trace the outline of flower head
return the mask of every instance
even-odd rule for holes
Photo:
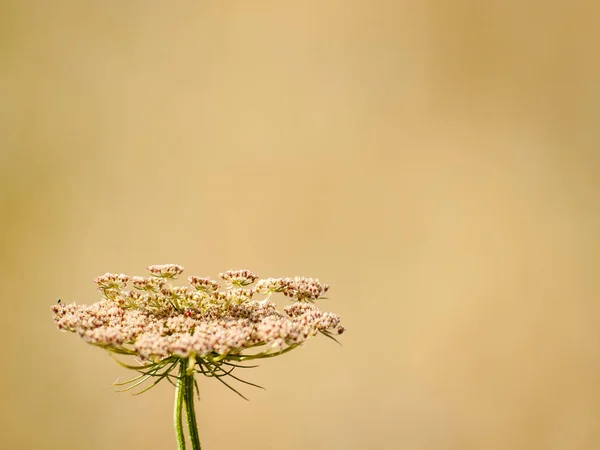
[[[153,276],[170,279],[176,278],[182,273],[184,269],[182,266],[175,264],[166,264],[162,265],[152,265],[147,268]]]
[[[226,281],[229,285],[238,287],[245,286],[249,285],[255,282],[258,278],[255,274],[248,270],[230,270],[219,274],[219,277]]]
[[[313,301],[320,298],[325,293],[329,290],[329,285],[320,283],[319,279],[303,277],[296,277],[293,279],[286,279],[284,287],[282,291],[286,296],[293,297],[300,301]]]
[[[121,274],[106,274],[94,279],[103,295],[103,299],[91,305],[57,304],[51,307],[58,329],[75,333],[87,342],[118,354],[136,356],[141,362],[141,366],[126,366],[154,376],[168,377],[171,371],[183,361],[187,363],[186,370],[222,379],[243,361],[280,355],[295,348],[319,333],[331,337],[344,331],[336,314],[321,311],[315,304],[306,303],[319,298],[329,288],[317,279],[300,277],[290,278],[269,278],[261,280],[249,270],[232,270],[219,274],[229,287],[219,292],[219,284],[209,278],[192,276],[188,278],[190,286],[174,286],[167,282],[183,273],[182,266],[170,264],[149,266],[151,277],[131,277]],[[271,294],[280,292],[297,301],[284,308],[285,314],[278,311],[274,303],[266,299],[254,299],[255,294]],[[255,288],[246,287],[258,280]],[[135,290],[127,289],[129,282]]]
[[[166,280],[164,278],[152,277],[147,277],[135,276],[130,278],[134,288],[151,292],[158,292],[166,284]]]
[[[257,282],[255,288],[257,292],[264,294],[269,294],[273,293],[284,292],[287,286],[291,282],[291,278],[269,278],[265,279],[262,279]]]
[[[219,283],[207,277],[189,276],[188,280],[191,286],[200,291],[204,291],[208,293],[212,293],[216,292],[219,288]]]

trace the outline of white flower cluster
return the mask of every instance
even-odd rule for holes
[[[331,337],[344,331],[336,314],[321,311],[313,302],[326,292],[329,287],[312,278],[270,278],[262,280],[248,270],[227,271],[219,275],[228,285],[225,291],[219,291],[219,284],[209,278],[189,277],[190,286],[172,286],[167,282],[182,274],[183,268],[177,265],[149,266],[151,277],[129,277],[125,275],[106,274],[94,279],[105,298],[91,305],[59,304],[53,306],[54,319],[59,329],[76,333],[86,341],[114,352],[135,355],[147,361],[158,361],[173,357],[184,358],[194,357],[233,358],[249,355],[248,351],[255,350],[250,356],[265,356],[298,346],[311,337],[321,333]],[[253,300],[255,294],[270,294],[278,292],[298,300],[284,308],[285,315],[277,310],[275,304],[268,300]],[[247,287],[259,280],[254,288]],[[134,290],[126,289],[130,282]]]

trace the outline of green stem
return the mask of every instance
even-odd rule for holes
[[[185,376],[185,389],[184,400],[188,425],[189,435],[193,450],[201,450],[194,405],[194,373],[192,372]]]
[[[187,389],[186,383],[187,373],[186,375],[187,367],[187,360],[182,360],[180,364],[179,375],[177,382],[174,410],[174,424],[178,450],[185,450],[186,447],[182,416],[183,416],[183,404]]]

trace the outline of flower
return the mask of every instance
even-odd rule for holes
[[[216,292],[219,288],[219,283],[207,277],[189,276],[188,280],[191,286],[193,286],[196,290],[205,291],[211,293]]]
[[[330,337],[344,330],[337,315],[321,311],[316,305],[302,301],[318,299],[329,287],[321,284],[318,279],[300,277],[290,278],[270,278],[259,280],[254,289],[242,287],[254,283],[259,277],[247,270],[230,270],[219,275],[230,286],[224,291],[218,291],[219,284],[209,278],[190,276],[188,280],[191,286],[172,286],[167,282],[184,272],[180,265],[150,265],[151,277],[106,274],[95,279],[104,298],[92,305],[58,304],[52,306],[55,322],[60,330],[76,333],[87,342],[118,354],[131,355],[139,358],[143,366],[154,364],[161,367],[181,359],[194,359],[193,369],[200,373],[211,375],[210,367],[216,370],[222,364],[274,356],[288,351],[300,345],[310,338],[320,333]],[[269,294],[280,292],[298,301],[284,308],[285,315],[278,311],[274,303],[266,299],[253,299],[254,294]],[[127,290],[129,282],[135,290]]]
[[[303,277],[296,277],[293,279],[286,279],[283,290],[284,295],[295,298],[300,301],[309,301],[311,302],[322,297],[321,296],[328,291],[329,285],[320,283],[319,279]]]
[[[246,286],[251,284],[255,282],[258,278],[255,274],[248,270],[230,270],[219,274],[219,277],[226,281],[229,285],[234,286]]]
[[[151,273],[151,274],[155,276],[164,278],[173,279],[177,277],[182,273],[184,269],[182,266],[175,264],[165,264],[163,265],[152,265],[147,268]]]

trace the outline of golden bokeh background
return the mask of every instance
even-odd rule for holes
[[[247,376],[268,389],[241,388],[252,401],[244,402],[214,380],[200,379],[202,399],[197,405],[203,448],[214,449],[590,450],[600,448],[600,121],[600,9],[596,2],[444,1],[107,1],[12,1],[0,3],[0,174],[2,306],[1,445],[2,449],[175,449],[171,418],[173,390],[167,383],[139,397],[115,393],[109,383],[130,375],[101,351],[55,329],[48,307],[57,300],[91,303],[98,298],[91,278],[106,271],[142,274],[148,264],[179,263],[191,274],[215,276],[228,268],[250,268],[262,276],[313,275],[333,286],[322,308],[340,313],[347,328],[342,347],[318,338],[291,354],[265,362]]]

